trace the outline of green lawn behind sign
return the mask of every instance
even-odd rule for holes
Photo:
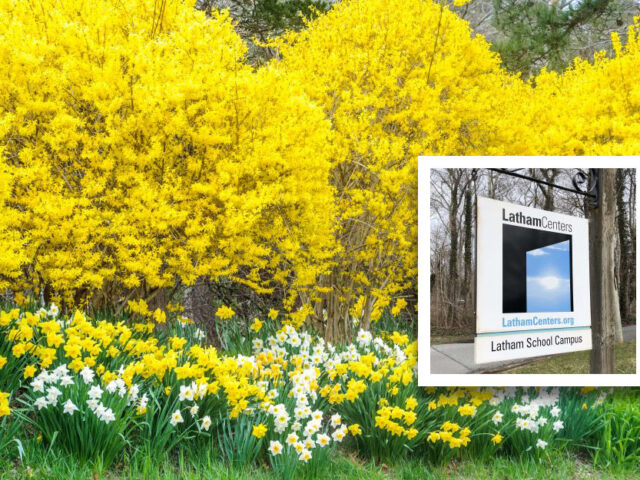
[[[589,351],[581,351],[547,357],[540,360],[521,366],[507,370],[501,373],[520,374],[589,374]],[[616,346],[616,374],[636,374],[636,340],[625,342],[621,345]]]

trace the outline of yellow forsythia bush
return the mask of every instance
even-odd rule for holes
[[[116,0],[0,0],[0,285],[0,290],[48,289],[70,304],[88,299],[101,305],[179,283],[192,284],[199,276],[227,277],[265,293],[282,284],[289,309],[302,306],[293,322],[299,325],[313,310],[315,325],[334,341],[348,334],[351,314],[361,319],[365,328],[388,306],[397,314],[407,303],[395,297],[414,285],[417,268],[417,156],[424,155],[634,154],[640,151],[640,52],[637,26],[631,27],[626,47],[614,36],[615,59],[598,55],[593,63],[580,60],[565,74],[543,72],[529,83],[505,72],[486,41],[448,8],[426,0],[345,0],[306,26],[271,42],[279,57],[255,72],[245,61],[246,48],[225,12],[214,12],[209,19],[188,1]]]
[[[532,154],[557,155],[639,155],[640,151],[640,29],[637,18],[635,23],[628,28],[627,44],[623,46],[617,34],[612,33],[612,42],[615,58],[607,58],[604,52],[598,53],[592,61],[576,59],[573,67],[561,74],[553,72],[542,72],[535,80],[536,85],[522,107],[530,118]]]
[[[499,112],[512,111],[525,84],[501,70],[499,58],[481,36],[472,37],[469,26],[450,10],[436,3],[417,0],[352,0],[335,5],[329,13],[309,23],[306,29],[286,35],[273,41],[282,59],[277,63],[295,83],[302,85],[306,94],[324,108],[334,133],[333,141],[327,146],[332,168],[331,183],[336,188],[337,234],[341,248],[334,271],[322,278],[318,303],[327,307],[329,319],[345,319],[335,327],[330,320],[327,328],[339,330],[328,338],[340,338],[350,313],[362,318],[365,329],[370,319],[376,320],[395,295],[410,286],[417,270],[417,159],[419,155],[469,155],[502,153],[505,144],[513,144],[518,124],[512,125]]]
[[[191,285],[198,276],[226,276],[266,292],[281,282],[295,288],[312,285],[332,252],[332,190],[327,181],[330,165],[324,150],[331,134],[320,108],[312,104],[295,84],[271,67],[255,72],[243,62],[246,49],[225,11],[208,18],[188,1],[167,1],[157,11],[153,0],[99,0],[88,2],[69,0],[0,0],[0,251],[0,289],[49,288],[69,303],[100,295],[106,303],[138,288],[143,292],[181,282]]]

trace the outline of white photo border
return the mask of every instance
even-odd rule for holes
[[[534,386],[538,387],[557,386],[576,386],[613,387],[640,386],[640,375],[637,370],[640,365],[640,350],[636,344],[636,374],[631,374],[432,374],[430,370],[431,349],[430,332],[430,265],[431,223],[430,194],[431,170],[438,168],[504,168],[525,165],[529,168],[605,168],[635,168],[640,162],[640,157],[605,156],[428,156],[420,156],[418,160],[418,386],[466,386],[470,387],[517,386]],[[636,340],[640,329],[636,320]],[[638,253],[636,248],[636,267],[638,263]],[[638,295],[638,286],[636,281],[636,299]],[[636,213],[638,200],[636,197]]]

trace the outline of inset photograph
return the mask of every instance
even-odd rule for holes
[[[452,168],[430,169],[429,222],[430,231],[429,292],[430,374],[636,374],[636,169]]]

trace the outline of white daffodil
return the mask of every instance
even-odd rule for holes
[[[498,411],[493,415],[492,420],[495,425],[497,425],[501,423],[503,419],[503,414],[499,411]]]
[[[92,382],[94,378],[94,373],[89,367],[85,366],[80,372],[80,374],[84,381],[87,384]]]
[[[103,411],[99,417],[103,422],[107,424],[115,420],[115,415],[112,409],[108,408]]]
[[[342,426],[342,427],[333,432],[332,436],[333,440],[337,442],[341,442],[344,438],[348,429],[344,426]]]
[[[58,388],[54,387],[50,387],[47,391],[47,402],[52,405],[56,405],[59,397],[62,393]]]
[[[334,426],[338,426],[340,425],[342,421],[340,415],[336,413],[332,416],[331,417],[331,424]]]
[[[170,425],[175,426],[180,423],[183,423],[184,420],[180,411],[181,410],[176,410],[171,416]]]
[[[292,433],[288,435],[286,439],[286,443],[291,446],[294,446],[297,442],[298,444],[299,439],[298,435],[294,433]]]
[[[36,378],[31,382],[31,386],[34,392],[36,392],[43,393],[44,391],[45,386],[44,381],[40,378]]]
[[[63,408],[63,412],[72,416],[75,411],[79,410],[77,406],[73,403],[71,399],[69,399],[64,403]]]
[[[112,394],[116,391],[118,387],[115,381],[112,381],[108,383],[106,387],[105,387],[108,392]]]
[[[48,405],[47,400],[45,397],[38,397],[34,403],[35,406],[40,410],[44,408]]]
[[[97,385],[93,385],[90,389],[88,393],[89,398],[94,399],[100,399],[103,393],[103,390]]]
[[[59,309],[53,302],[50,306],[48,313],[48,315],[52,317],[56,317],[59,313]]]
[[[201,428],[206,431],[208,431],[211,426],[212,422],[210,416],[206,416],[202,418],[201,424]]]
[[[298,459],[306,463],[312,458],[312,455],[309,449],[303,448],[301,452],[300,451]]]
[[[189,386],[180,386],[179,400],[182,402],[182,401],[187,400],[193,400],[194,396],[194,392],[192,388]]]
[[[272,455],[278,455],[282,453],[283,449],[283,445],[278,441],[271,441],[270,443],[269,450]]]

